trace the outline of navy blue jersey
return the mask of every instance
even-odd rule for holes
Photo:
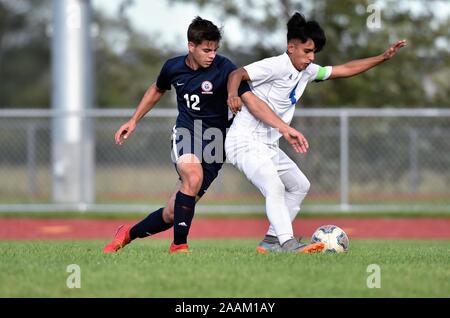
[[[228,75],[237,67],[228,59],[219,55],[216,56],[212,64],[207,68],[201,68],[194,70],[187,66],[185,62],[187,55],[170,58],[163,66],[156,82],[157,87],[162,90],[170,90],[172,85],[176,89],[177,101],[179,114],[176,123],[176,127],[183,127],[193,131],[194,129],[194,120],[201,120],[203,130],[212,127],[218,128],[224,130],[229,126],[228,120],[227,91],[227,85]],[[242,82],[239,91],[239,95],[251,90],[246,82]]]

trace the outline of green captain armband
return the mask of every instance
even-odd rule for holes
[[[324,80],[324,79],[326,75],[326,68],[321,66],[320,66],[315,80],[317,81],[321,81]]]

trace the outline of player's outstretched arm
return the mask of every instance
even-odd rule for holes
[[[164,90],[160,90],[156,85],[157,84],[152,84],[147,90],[129,121],[124,124],[116,131],[115,136],[115,140],[116,144],[122,145],[125,140],[132,134],[135,129],[137,124],[141,118],[145,116],[146,113],[150,111],[161,98],[165,92]]]
[[[308,142],[304,136],[299,132],[295,129],[291,127],[280,118],[265,102],[251,92],[249,91],[244,93],[241,97],[249,111],[256,118],[262,121],[268,125],[279,130],[279,131],[288,142],[289,142],[296,152],[303,153],[307,152],[309,146]]]
[[[362,73],[372,68],[385,61],[390,59],[397,53],[399,49],[407,45],[407,40],[399,40],[390,47],[383,53],[379,55],[372,57],[351,61],[347,63],[341,65],[333,66],[331,74],[329,78],[330,79],[349,77]]]

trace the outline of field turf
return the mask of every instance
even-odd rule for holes
[[[344,254],[318,254],[308,255],[276,254],[260,255],[255,252],[256,240],[191,240],[190,244],[193,254],[169,255],[168,250],[169,240],[146,239],[134,242],[119,253],[111,255],[102,255],[101,250],[106,241],[0,241],[0,297],[158,297],[183,298],[188,297],[201,298],[218,297],[267,298],[335,297],[450,297],[450,240],[424,240],[420,241],[402,240],[351,240],[349,252]],[[66,272],[69,264],[78,264],[81,270],[81,288],[68,288],[66,283],[72,273]],[[378,264],[380,269],[380,288],[368,288],[366,280],[373,282],[374,272],[367,272],[369,264]]]

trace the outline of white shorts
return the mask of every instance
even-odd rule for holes
[[[233,133],[226,136],[225,148],[227,159],[241,171],[245,174],[248,180],[259,189],[266,199],[266,211],[270,224],[267,234],[278,237],[280,241],[285,241],[293,237],[293,231],[291,223],[299,211],[301,203],[309,190],[310,184],[308,180],[298,167],[278,146],[278,144],[269,144],[265,143],[255,134],[240,133],[240,134]]]
[[[225,146],[225,150],[228,161],[232,163],[236,167],[245,174],[250,181],[252,181],[254,173],[261,167],[263,166],[275,168],[279,176],[293,170],[298,171],[299,169],[297,165],[280,149],[277,143],[273,144],[267,144],[263,142],[254,134],[230,134],[226,136]]]

